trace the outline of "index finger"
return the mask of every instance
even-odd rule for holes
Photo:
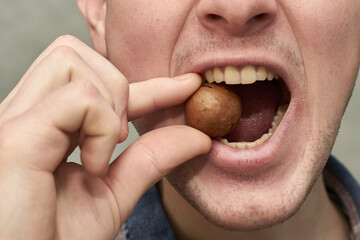
[[[177,105],[186,101],[200,86],[202,81],[200,75],[193,73],[182,75],[172,78],[165,77],[161,78],[156,78],[140,82],[130,84],[129,95],[129,100],[127,110],[127,114],[130,121],[152,112],[159,109]]]

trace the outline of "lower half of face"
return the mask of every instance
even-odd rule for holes
[[[305,61],[302,65],[306,71],[295,70],[299,79],[294,80],[296,86],[283,86],[281,77],[254,87],[254,93],[250,86],[245,92],[257,96],[256,91],[262,91],[263,84],[270,89],[275,85],[281,85],[283,90],[279,90],[282,100],[278,103],[272,115],[272,122],[267,124],[267,129],[256,132],[255,136],[245,136],[237,130],[221,139],[213,138],[211,151],[207,154],[194,158],[173,170],[167,177],[172,186],[193,206],[212,223],[229,230],[253,230],[271,226],[284,221],[294,215],[302,205],[321,174],[328,158],[335,140],[343,114],[352,91],[356,77],[358,62],[354,57],[349,65],[335,66],[331,64],[335,62],[329,58],[327,65],[312,63],[309,67]],[[187,124],[184,114],[184,104],[168,109],[162,110],[133,122],[141,134],[164,125]],[[243,108],[253,109],[252,103],[252,96],[248,97],[235,87],[231,87],[244,99]],[[265,113],[254,114],[260,118],[255,122],[261,122]],[[266,141],[257,141],[267,134]],[[267,105],[259,101],[258,105]],[[255,110],[263,111],[262,107]],[[329,64],[334,72],[329,70]],[[248,98],[249,103],[244,101]],[[245,126],[244,132],[248,131]]]
[[[351,1],[347,1],[346,8],[339,1],[315,13],[321,4],[328,6],[328,1],[299,1],[295,4],[283,1],[276,20],[265,33],[253,39],[258,41],[247,41],[243,39],[223,38],[230,41],[216,41],[212,34],[208,34],[210,41],[200,41],[207,34],[199,34],[200,25],[189,17],[183,21],[180,2],[176,8],[170,4],[164,13],[153,14],[146,9],[141,13],[143,17],[149,14],[149,24],[143,21],[139,21],[130,14],[126,15],[132,24],[129,28],[123,19],[117,19],[124,15],[114,12],[111,22],[120,34],[109,33],[108,42],[110,60],[132,81],[143,80],[152,77],[181,74],[191,70],[191,66],[182,71],[177,69],[195,62],[207,55],[207,61],[213,65],[209,69],[215,77],[215,71],[226,71],[224,64],[215,69],[214,63],[218,62],[226,47],[238,46],[240,50],[231,52],[240,56],[239,58],[258,59],[260,53],[271,62],[274,59],[279,59],[279,73],[275,72],[277,67],[271,66],[279,79],[258,83],[244,91],[240,88],[234,87],[234,91],[244,98],[243,108],[257,109],[258,119],[248,121],[244,120],[238,130],[221,140],[213,139],[212,149],[209,153],[190,160],[172,171],[167,178],[183,197],[208,219],[217,225],[234,230],[257,229],[283,221],[293,215],[299,208],[324,168],[336,137],[340,122],[353,88],[359,65],[359,44],[358,15],[358,11],[352,12]],[[168,125],[186,124],[183,104],[172,108],[161,110],[133,122],[140,134]],[[272,107],[271,119],[263,112],[264,108],[251,107],[253,102],[266,106],[269,101],[252,97],[262,95],[264,86],[279,92],[280,97]],[[248,68],[258,70],[257,77],[265,73],[267,80],[273,79],[274,73],[261,68],[259,61]],[[183,52],[197,42],[204,43],[194,47],[199,52],[189,51],[185,56]],[[134,12],[140,14],[134,3],[142,1],[122,2],[133,6]],[[287,55],[294,55],[299,61],[287,61]],[[251,132],[247,130],[259,124],[263,126]],[[210,49],[217,58],[211,61]],[[261,117],[266,115],[267,123],[263,124]],[[240,73],[245,66],[236,66]],[[335,12],[339,17],[334,19]],[[240,133],[243,128],[246,134]],[[156,15],[160,19],[152,19]],[[205,77],[209,82],[211,77]]]

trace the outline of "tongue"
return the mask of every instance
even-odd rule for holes
[[[224,137],[230,142],[252,142],[260,138],[263,134],[267,133],[276,114],[277,109],[280,103],[281,97],[281,89],[277,81],[267,82],[255,82],[254,84],[233,86],[232,90],[236,92],[240,97],[242,101],[242,112],[240,121],[234,130]]]

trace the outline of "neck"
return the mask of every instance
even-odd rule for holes
[[[206,239],[210,240],[215,239],[234,239],[238,240],[245,239],[274,239],[278,240],[287,239],[320,239],[337,240],[349,238],[349,226],[344,215],[340,210],[328,197],[322,177],[320,177],[307,198],[303,205],[296,214],[284,223],[273,227],[257,231],[245,232],[231,232],[218,227],[209,222],[192,207],[187,201],[183,199],[171,185],[164,179],[159,184],[159,188],[163,204],[168,217],[176,235],[178,240],[193,239]]]

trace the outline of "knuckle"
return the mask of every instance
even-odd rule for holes
[[[63,35],[58,37],[57,37],[52,44],[55,46],[66,45],[70,46],[78,44],[80,41],[79,39],[74,36],[70,35]]]
[[[124,90],[127,92],[129,92],[129,84],[127,80],[124,77],[119,79],[122,79],[114,82],[118,83],[117,84],[117,89],[125,91]]]
[[[109,74],[107,74],[107,78],[106,80],[108,87],[109,87],[115,90],[113,91],[119,90],[121,90],[117,92],[122,92],[128,90],[129,86],[129,83],[125,76],[113,65],[108,66],[110,67]]]
[[[75,58],[79,58],[79,54],[77,53],[75,49],[69,46],[64,45],[60,45],[56,47],[51,51],[50,56],[56,60],[59,61],[66,63],[71,63],[73,62]]]
[[[78,49],[80,45],[84,44],[77,38],[71,35],[65,35],[58,37],[51,45],[52,51],[51,49],[50,56],[51,56],[55,58],[56,60],[61,62],[64,64],[69,65],[71,66],[75,60],[81,59],[80,55],[77,51],[76,49]]]
[[[108,86],[109,85],[108,87],[113,89],[111,90],[115,90],[115,92],[120,92],[118,93],[122,92],[128,88],[128,82],[121,79],[117,78],[114,75],[113,80],[112,78],[110,82],[109,80]]]
[[[60,70],[67,74],[68,79],[70,80],[77,67],[81,62],[82,61],[80,56],[77,51],[73,48],[69,46],[63,45],[55,47],[50,53],[49,52],[48,58],[53,65],[54,67],[55,65],[59,72]]]
[[[83,79],[79,79],[81,80],[70,82],[69,84],[73,90],[76,96],[76,98],[87,100],[95,98],[97,98],[100,94],[98,90],[94,84],[89,81]]]

